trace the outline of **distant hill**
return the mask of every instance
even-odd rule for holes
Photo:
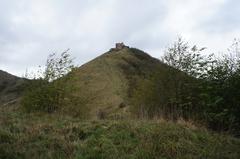
[[[0,105],[4,105],[9,104],[16,102],[16,101],[20,96],[22,92],[23,88],[23,84],[26,80],[22,78],[17,77],[8,73],[4,71],[0,70]]]

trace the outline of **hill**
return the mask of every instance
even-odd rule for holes
[[[115,117],[119,118],[128,116],[132,107],[132,101],[134,101],[134,92],[136,88],[140,85],[143,80],[146,81],[154,82],[156,75],[163,81],[169,81],[168,86],[171,87],[171,81],[167,75],[167,72],[171,72],[174,69],[164,64],[157,59],[152,57],[146,53],[140,50],[133,48],[125,47],[121,49],[112,49],[102,55],[83,65],[77,69],[71,74],[73,78],[68,83],[69,85],[73,85],[75,89],[75,95],[79,100],[81,98],[79,108],[87,109],[90,117],[94,118],[98,115],[106,116]],[[77,114],[77,107],[75,107],[73,112]],[[168,88],[164,91],[169,92],[172,90]],[[179,70],[177,74],[182,74]],[[69,108],[66,109],[70,110]]]
[[[141,109],[150,110],[149,105],[158,105],[160,100],[162,101],[166,100],[166,96],[170,96],[174,94],[174,81],[171,74],[175,74],[179,76],[188,77],[184,74],[163,63],[159,60],[152,57],[146,53],[138,49],[122,46],[114,48],[80,67],[69,73],[70,78],[63,84],[72,89],[71,98],[75,100],[75,103],[71,104],[66,104],[57,112],[82,118],[91,119],[103,118],[114,119],[133,117],[134,116],[139,115],[139,113],[131,113],[136,112],[135,108],[141,105]],[[9,74],[5,72],[1,71],[1,75],[0,86],[2,87],[0,91],[0,100],[2,104],[14,102],[20,97],[26,80]],[[161,87],[161,94],[155,92],[151,92],[154,87]],[[154,94],[158,94],[157,98]]]
[[[26,80],[15,76],[8,73],[4,71],[0,70],[0,105],[13,104],[18,101],[16,100],[20,97],[23,90],[23,84]]]

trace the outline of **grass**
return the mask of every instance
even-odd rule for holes
[[[121,159],[136,158],[161,158],[166,159],[177,158],[181,159],[188,158],[212,158],[210,159],[231,158],[236,159],[240,157],[240,140],[226,135],[222,135],[214,133],[202,128],[198,128],[184,122],[173,123],[162,120],[144,120],[140,121],[132,120],[110,120],[98,121],[100,120],[85,121],[78,119],[65,116],[56,115],[36,114],[6,113],[1,113],[0,122],[0,158],[8,159],[13,158],[51,159],[58,158],[85,159],[113,159],[117,158]]]

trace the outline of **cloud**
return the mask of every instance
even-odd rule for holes
[[[217,9],[211,19],[207,19],[202,25],[205,30],[206,31],[210,33],[219,34],[220,34],[223,32],[229,32],[237,30],[240,26],[240,16],[238,16],[240,13],[239,7],[240,3],[239,1],[233,0],[229,0],[222,3],[224,4],[220,6],[218,10]]]
[[[164,48],[175,39],[177,35],[181,35],[190,42],[209,47],[209,51],[222,50],[228,47],[234,38],[240,36],[240,21],[238,15],[239,11],[237,7],[239,2],[231,0],[170,0],[166,1],[148,0],[133,0],[129,1],[125,0],[89,0],[85,1],[81,0],[61,0],[43,0],[39,1],[35,0],[30,1],[24,0],[15,0],[3,1],[0,1],[0,69],[4,70],[17,75],[22,75],[27,68],[34,68],[39,65],[43,65],[46,59],[47,55],[53,52],[61,52],[71,47],[70,51],[76,59],[78,64],[82,64],[105,52],[117,42],[123,41],[129,45],[144,50],[153,56],[160,57]]]

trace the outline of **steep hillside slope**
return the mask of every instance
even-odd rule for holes
[[[74,79],[69,82],[74,85],[76,91],[75,95],[82,99],[81,107],[84,105],[86,109],[88,109],[91,117],[96,117],[97,113],[104,116],[106,114],[114,116],[120,116],[120,118],[123,114],[125,118],[129,114],[130,100],[133,91],[136,87],[137,81],[142,79],[147,80],[152,80],[154,74],[158,74],[163,75],[162,78],[166,78],[164,75],[166,71],[169,71],[170,67],[162,63],[158,60],[152,57],[140,50],[132,48],[125,48],[118,50],[113,49],[106,53],[87,63],[83,65],[78,69],[74,73]]]
[[[12,103],[16,102],[16,100],[21,94],[23,88],[23,84],[25,80],[25,79],[20,78],[3,71],[0,70],[0,105],[3,105]]]

